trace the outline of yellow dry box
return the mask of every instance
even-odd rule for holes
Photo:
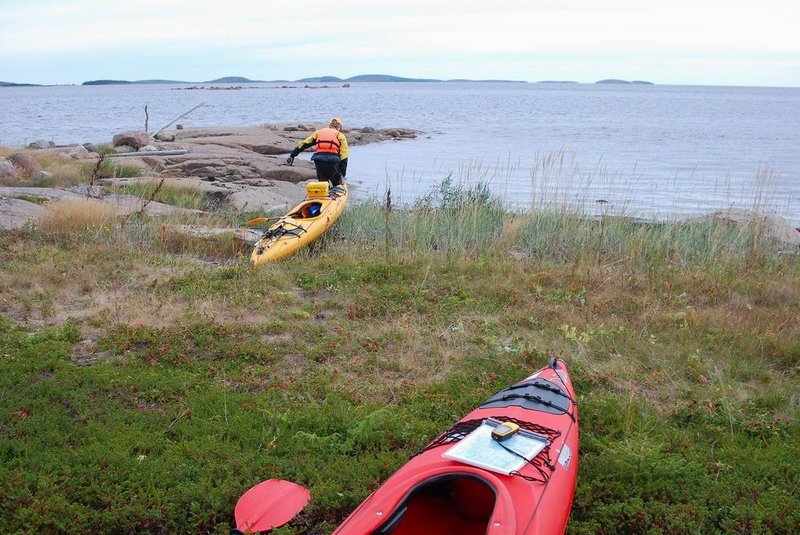
[[[307,184],[307,198],[323,197],[327,197],[329,194],[329,183],[326,181],[315,181]]]

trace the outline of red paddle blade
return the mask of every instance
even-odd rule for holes
[[[267,531],[285,524],[293,518],[303,509],[310,499],[310,494],[309,490],[297,484],[285,480],[271,479],[257,484],[242,495],[236,505],[234,513],[237,529],[243,532],[254,532]]]

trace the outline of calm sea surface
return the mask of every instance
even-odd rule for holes
[[[343,118],[346,126],[405,127],[423,132],[418,139],[353,148],[348,173],[358,198],[382,196],[389,184],[396,200],[413,201],[450,174],[467,185],[485,181],[512,206],[523,210],[535,204],[569,205],[594,213],[618,213],[647,218],[683,217],[730,206],[768,208],[800,227],[800,89],[675,86],[485,83],[352,83],[351,87],[287,88],[252,83],[240,90],[184,90],[168,85],[91,86],[0,88],[0,145],[20,146],[37,139],[53,140],[60,144],[109,141],[116,132],[144,127],[144,108],[147,104],[153,131],[203,101],[206,105],[180,121],[187,126],[231,126]]]

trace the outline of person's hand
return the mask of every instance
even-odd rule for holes
[[[289,166],[292,166],[293,165],[294,157],[290,155],[291,156],[287,157],[286,162]]]

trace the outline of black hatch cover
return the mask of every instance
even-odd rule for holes
[[[548,380],[538,378],[531,381],[512,386],[496,394],[484,403],[480,408],[497,408],[511,406],[518,406],[528,409],[555,414],[564,414],[568,410],[570,399],[561,387]]]

